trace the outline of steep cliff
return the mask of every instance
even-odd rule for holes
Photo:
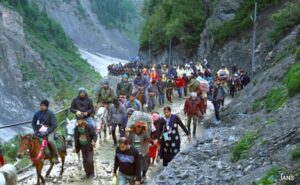
[[[76,95],[76,88],[83,86],[91,90],[99,80],[100,76],[85,60],[81,59],[76,48],[71,42],[58,24],[53,21],[44,13],[40,11],[38,7],[24,1],[17,2],[7,1],[0,1],[0,68],[0,96],[1,100],[0,104],[2,113],[0,116],[0,125],[30,120],[33,113],[37,108],[41,99],[48,98],[51,102],[52,109],[57,109],[68,106],[70,99]],[[1,140],[5,135],[5,139],[8,139],[7,135],[1,133]],[[0,131],[7,133],[8,129]]]
[[[140,25],[142,20],[138,12],[140,11],[140,1],[133,1],[128,3],[135,3],[136,13],[133,20],[125,26],[117,27],[114,23],[110,27],[108,26],[109,20],[106,22],[101,22],[101,20],[94,10],[95,6],[95,2],[101,3],[101,1],[71,0],[66,1],[62,0],[49,1],[45,0],[31,0],[39,5],[39,7],[47,11],[48,14],[62,26],[68,35],[79,48],[119,58],[127,59],[131,56],[135,56],[138,49],[137,41],[133,39],[129,39],[130,35],[138,35]],[[122,10],[114,6],[117,12]],[[129,30],[125,28],[130,26]],[[126,14],[121,16],[126,17]]]

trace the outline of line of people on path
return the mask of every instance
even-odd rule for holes
[[[188,63],[187,65],[168,68],[165,64],[162,68],[157,66],[142,69],[142,71],[137,71],[132,83],[128,82],[130,74],[123,74],[121,82],[117,84],[115,93],[108,82],[103,82],[95,95],[96,104],[94,105],[92,100],[88,95],[87,91],[83,88],[78,88],[78,96],[72,100],[70,111],[76,115],[77,123],[74,134],[75,150],[78,154],[81,150],[83,162],[87,178],[94,177],[94,150],[97,140],[106,140],[108,131],[112,136],[115,148],[117,147],[116,152],[114,170],[114,175],[119,168],[118,178],[118,184],[126,184],[123,182],[128,181],[132,184],[138,184],[144,181],[151,161],[153,163],[157,155],[163,160],[163,166],[167,166],[180,150],[180,137],[178,129],[180,127],[190,139],[190,135],[196,136],[196,129],[206,113],[207,105],[208,100],[212,101],[215,111],[215,124],[220,124],[220,107],[224,105],[224,101],[229,86],[231,92],[231,86],[233,82],[240,81],[240,85],[234,86],[241,89],[248,84],[250,80],[246,73],[240,69],[232,71],[232,77],[224,65],[214,76],[209,67],[199,64]],[[50,103],[46,100],[43,100],[40,105],[40,110],[35,115],[32,123],[35,133],[39,133],[43,131],[43,136],[48,136],[48,138],[55,162],[59,162],[57,151],[54,140],[54,136],[57,125],[54,113],[48,109]],[[175,90],[178,94],[178,98],[184,100],[184,112],[188,119],[186,126],[179,117],[171,113],[171,107],[163,107],[164,115],[160,115],[155,111],[157,100],[162,107],[165,102],[165,96],[171,104],[173,101],[173,93]],[[118,144],[116,130],[119,130],[120,139]],[[148,114],[151,114],[151,121],[145,121]],[[133,120],[133,124],[129,125],[127,124]],[[149,112],[141,114],[143,111]]]

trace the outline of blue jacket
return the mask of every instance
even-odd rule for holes
[[[134,80],[134,85],[137,86],[145,88],[149,85],[149,79],[148,81],[147,77],[143,76],[141,77],[136,77]]]

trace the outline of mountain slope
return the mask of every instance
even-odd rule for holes
[[[0,43],[0,62],[1,70],[0,77],[1,87],[0,92],[2,113],[0,116],[0,124],[7,124],[31,119],[33,112],[38,107],[40,99],[47,98],[51,100],[52,108],[57,109],[60,107],[68,106],[70,99],[76,95],[76,88],[83,86],[91,90],[99,80],[100,76],[85,60],[81,59],[76,48],[59,25],[50,19],[45,13],[40,11],[38,7],[26,1],[12,1],[0,0]]]
[[[202,137],[179,154],[164,171],[153,180],[151,184],[242,184],[260,185],[281,184],[300,184],[300,154],[299,149],[300,139],[299,118],[300,109],[299,105],[300,99],[300,0],[283,1],[277,0],[263,0],[258,2],[257,37],[257,42],[255,48],[256,58],[254,77],[249,85],[239,93],[221,113],[222,124],[215,126],[210,119],[204,122],[205,128]],[[254,2],[250,0],[228,0],[224,1],[215,1],[209,5],[209,16],[201,36],[198,53],[191,57],[195,61],[201,62],[201,59],[207,58],[210,65],[214,72],[223,64],[229,67],[235,64],[250,72],[251,68],[252,34],[253,29],[250,16],[253,12]],[[179,46],[174,44],[173,59],[181,62],[185,55],[184,51],[175,49]],[[158,63],[165,62],[167,51],[156,55]],[[142,48],[141,53],[147,53]]]
[[[50,17],[57,21],[64,29],[67,34],[78,47],[84,49],[110,56],[127,59],[131,56],[136,54],[138,47],[137,42],[129,38],[128,34],[131,35],[137,34],[141,20],[138,18],[134,19],[135,21],[131,24],[127,23],[126,26],[114,23],[110,26],[108,25],[109,21],[104,22],[99,17],[100,12],[95,11],[97,7],[94,6],[96,2],[111,2],[106,0],[104,1],[95,0],[91,1],[81,0],[71,0],[67,1],[59,0],[54,1],[40,0],[31,0],[39,5],[39,7],[47,11]],[[133,26],[130,30],[126,29],[129,25]],[[107,11],[105,15],[111,15]],[[137,13],[139,10],[137,7]],[[138,17],[138,14],[134,15]]]

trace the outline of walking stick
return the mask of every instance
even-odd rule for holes
[[[95,151],[95,147],[93,147],[94,155],[93,153],[93,158],[95,171],[95,175],[96,179],[98,176],[98,172],[96,159],[97,159],[95,156],[96,152]]]
[[[78,163],[80,172],[82,169],[82,165],[80,155],[79,151],[77,154],[78,158]]]

